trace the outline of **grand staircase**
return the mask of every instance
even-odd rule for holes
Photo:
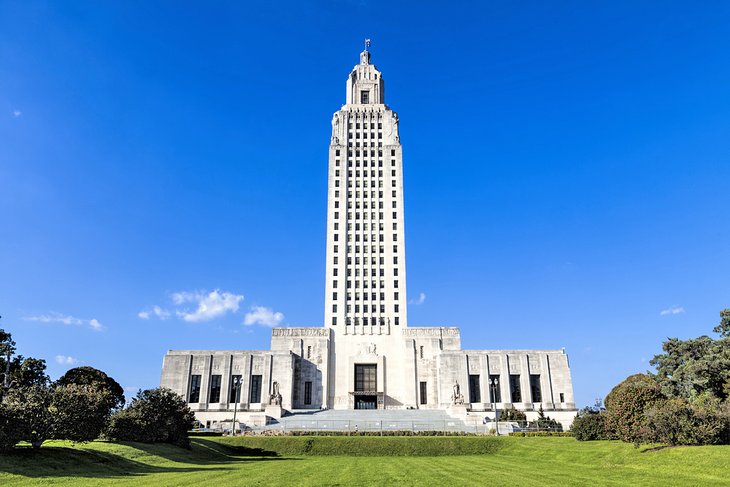
[[[480,424],[473,424],[467,425],[464,421],[450,417],[445,410],[324,410],[320,411],[302,410],[295,410],[280,419],[270,419],[265,428],[270,430],[323,432],[328,431],[355,432],[370,431],[374,432],[401,431],[410,431],[417,432],[421,431],[468,432],[481,432],[485,428]]]

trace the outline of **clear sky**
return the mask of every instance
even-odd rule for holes
[[[340,1],[296,2],[0,1],[0,315],[0,326],[13,333],[22,354],[46,359],[53,379],[77,363],[104,369],[130,392],[158,385],[162,358],[167,349],[268,349],[271,325],[322,326],[323,318],[327,155],[332,115],[345,101],[345,78],[356,63],[365,37],[372,38],[372,60],[385,76],[387,102],[399,115],[404,161],[409,317],[411,326],[461,326],[463,348],[567,348],[578,405],[587,405],[629,374],[645,370],[667,336],[690,337],[711,333],[720,309],[730,306],[730,4],[726,2],[485,2],[463,3]]]

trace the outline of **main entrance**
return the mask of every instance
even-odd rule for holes
[[[354,409],[377,409],[377,365],[371,364],[355,364],[354,399]]]

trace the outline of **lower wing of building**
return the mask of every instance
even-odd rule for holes
[[[461,350],[460,329],[455,327],[408,327],[381,334],[366,332],[338,336],[331,328],[273,328],[270,351],[227,350],[170,350],[164,357],[161,384],[183,396],[203,425],[230,420],[232,412],[264,412],[268,406],[275,405],[285,410],[352,409],[447,409],[458,406],[470,411],[489,411],[513,407],[528,412],[542,409],[552,417],[565,422],[575,415],[576,410],[568,358],[564,350]]]

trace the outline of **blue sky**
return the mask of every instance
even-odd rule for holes
[[[366,37],[372,38],[372,60],[384,74],[387,102],[399,115],[404,154],[405,204],[410,325],[460,325],[463,348],[567,348],[578,405],[590,404],[629,374],[645,370],[667,336],[691,337],[712,332],[720,309],[730,306],[730,200],[727,181],[730,177],[730,3],[652,2],[481,2],[457,4],[334,1],[249,4],[242,2],[53,2],[0,0],[0,325],[13,333],[22,354],[44,358],[54,379],[76,363],[104,369],[130,391],[158,385],[162,357],[167,349],[267,349],[272,325],[321,326],[323,318],[327,151],[331,116],[344,102],[345,82]]]

